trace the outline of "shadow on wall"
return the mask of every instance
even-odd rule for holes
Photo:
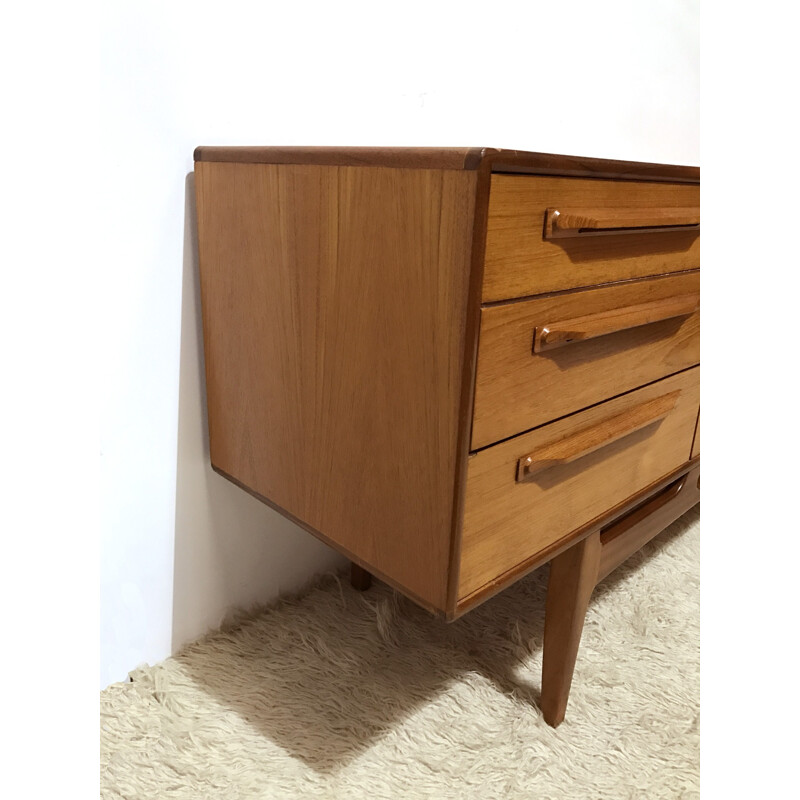
[[[230,610],[267,602],[286,591],[295,591],[317,573],[345,565],[346,559],[212,470],[210,464],[198,268],[194,173],[186,176],[180,362],[172,642],[173,653],[185,643],[218,626]]]

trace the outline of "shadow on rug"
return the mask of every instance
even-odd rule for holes
[[[538,706],[547,568],[537,571],[452,624],[437,620],[378,581],[364,595],[351,589],[344,575],[327,575],[302,594],[242,617],[161,663],[132,672],[133,683],[115,684],[101,693],[101,761],[103,797],[404,797],[699,798],[699,509],[693,509],[598,585],[588,612],[565,724],[555,731],[544,725]]]

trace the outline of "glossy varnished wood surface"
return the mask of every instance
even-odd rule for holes
[[[536,569],[546,564],[591,533],[595,532],[619,519],[662,490],[686,473],[700,464],[699,457],[685,463],[676,469],[613,506],[606,509],[577,529],[568,533],[505,572],[500,574],[471,594],[458,599],[454,611],[448,614],[448,619],[455,619],[484,602]]]
[[[284,516],[298,526],[346,556],[352,563],[357,565],[374,577],[393,587],[421,607],[432,613],[441,614],[441,609],[419,596],[414,594],[408,587],[404,586],[391,576],[379,570],[373,565],[368,563],[340,543],[330,538],[320,531],[292,514],[285,509],[212,463],[212,467],[214,471],[258,500]]]
[[[528,455],[519,459],[517,471],[517,482],[537,481],[542,472],[572,463],[614,443],[653,424],[662,420],[672,412],[681,393],[678,389],[652,399],[646,399],[637,405],[607,417],[596,423],[583,425],[573,432],[538,448]]]
[[[556,348],[642,326],[691,315],[699,310],[700,300],[699,291],[691,294],[672,296],[593,313],[583,314],[578,317],[555,321],[535,326],[533,353],[539,353]]]
[[[459,190],[451,193],[456,206],[463,198],[461,187],[466,186],[466,198],[470,208],[453,212],[460,217],[460,230],[466,231],[463,238],[462,282],[458,289],[468,296],[464,300],[464,314],[459,343],[451,348],[445,347],[459,365],[448,375],[446,381],[428,388],[432,394],[438,393],[443,384],[447,384],[446,393],[450,399],[455,398],[452,406],[446,406],[448,416],[454,406],[457,409],[455,422],[449,416],[445,426],[448,429],[452,421],[455,429],[452,462],[454,464],[448,496],[451,510],[444,526],[446,543],[441,546],[438,539],[431,545],[430,531],[416,531],[416,521],[426,515],[418,508],[410,513],[410,518],[393,528],[389,526],[389,534],[398,539],[401,530],[404,537],[408,530],[413,530],[402,549],[399,544],[393,552],[398,553],[400,549],[413,550],[420,541],[424,548],[431,548],[438,566],[425,572],[425,564],[428,551],[406,559],[409,562],[399,570],[396,567],[397,559],[392,556],[377,564],[378,551],[391,551],[391,546],[367,541],[383,534],[356,531],[349,540],[337,526],[325,528],[318,514],[302,515],[304,508],[295,506],[295,510],[290,510],[271,495],[251,486],[249,478],[246,481],[228,472],[215,460],[215,468],[252,493],[339,549],[363,568],[369,569],[428,609],[445,610],[449,617],[462,613],[465,608],[472,607],[495,590],[491,580],[467,596],[462,595],[458,571],[461,563],[462,542],[459,530],[467,498],[464,488],[472,459],[469,456],[475,364],[477,361],[478,328],[482,325],[482,316],[493,308],[480,309],[484,246],[488,236],[491,181],[516,176],[571,176],[572,178],[591,178],[590,184],[601,182],[597,178],[612,178],[615,183],[634,186],[645,180],[649,183],[683,184],[683,187],[696,190],[699,181],[699,170],[696,168],[576,157],[518,151],[502,151],[488,148],[304,148],[298,147],[275,148],[198,148],[198,175],[209,167],[242,167],[253,163],[263,170],[271,165],[282,165],[283,175],[294,176],[270,198],[269,216],[284,214],[277,230],[277,237],[269,224],[264,224],[264,214],[253,214],[250,221],[259,229],[257,240],[267,232],[273,239],[272,252],[276,251],[275,241],[278,241],[282,256],[297,264],[299,258],[304,266],[294,276],[290,270],[282,272],[284,284],[280,290],[285,298],[287,287],[295,309],[287,326],[292,327],[298,319],[303,322],[305,303],[299,299],[310,295],[307,291],[294,292],[290,284],[295,280],[307,288],[313,280],[305,273],[305,265],[322,254],[322,262],[325,262],[326,247],[320,247],[319,242],[332,239],[325,231],[333,227],[331,219],[336,216],[338,233],[339,199],[333,205],[337,206],[335,214],[317,189],[297,192],[292,187],[299,179],[300,173],[293,173],[294,165],[305,164],[307,169],[315,165],[324,172],[323,166],[341,167],[341,170],[334,170],[338,176],[350,171],[362,172],[366,184],[372,180],[370,173],[386,171],[395,173],[391,189],[380,192],[378,201],[369,190],[358,193],[366,199],[365,205],[372,207],[374,214],[361,210],[353,213],[353,219],[363,212],[371,222],[352,238],[358,240],[363,251],[370,251],[364,260],[378,253],[380,265],[395,270],[410,262],[418,263],[415,255],[427,246],[423,242],[410,245],[407,239],[406,248],[397,250],[393,241],[387,245],[378,217],[391,217],[395,232],[401,240],[415,236],[428,240],[432,237],[438,238],[442,229],[433,221],[433,215],[406,214],[408,195],[416,192],[416,181],[422,180],[421,172],[458,174],[470,177],[465,184],[459,184]],[[296,380],[297,386],[291,389],[292,396],[296,396],[298,386],[309,386],[306,376],[302,374],[296,376],[286,357],[280,359],[280,369],[274,371],[275,381],[262,381],[259,390],[267,386],[272,393],[287,380]],[[368,275],[365,282],[362,274],[350,284],[357,294],[356,304],[371,296],[377,296],[381,304],[391,305],[394,302],[387,295],[394,293],[395,298],[409,299],[399,292],[376,293]],[[415,357],[424,362],[432,340],[425,331],[415,338],[413,335],[407,344],[417,350]],[[496,574],[492,581],[510,583],[512,574],[518,577],[534,562],[530,557],[514,565],[503,573]],[[381,511],[374,508],[379,503],[373,499],[368,504],[370,508],[353,512],[359,518],[354,527],[359,527],[364,519],[373,520],[381,517]],[[435,427],[440,440],[443,438],[437,426],[441,419],[420,413],[419,417],[426,416],[420,426],[428,431],[422,435],[429,437]],[[226,312],[229,322],[240,323],[233,301],[239,301],[234,292],[229,297]],[[261,323],[260,336],[267,330],[274,339],[280,325],[287,325],[287,321]],[[325,506],[335,506],[336,503],[328,498],[320,500],[322,493],[320,488],[312,502],[327,513],[331,510]],[[341,314],[345,305],[341,295],[333,291],[332,313]],[[538,552],[552,554],[555,548],[563,547],[560,543],[570,539],[569,532]],[[346,344],[348,323],[339,325],[341,336],[334,336],[335,344],[330,346],[338,348],[340,344]],[[238,409],[247,404],[243,396],[248,393],[253,384],[246,381],[239,388]],[[314,357],[330,360],[333,357],[326,346],[320,345],[310,349],[318,354]],[[457,309],[447,319],[438,318],[437,325],[459,325]],[[296,467],[295,475],[316,474],[317,462],[313,462],[310,467]],[[262,433],[255,445],[260,448],[276,446],[270,441],[270,437]],[[407,579],[408,574],[417,573],[417,567],[423,565],[420,580],[412,586]],[[586,406],[583,400],[575,408],[567,408],[566,403],[556,415],[559,417]],[[340,263],[331,272],[336,273],[329,281],[336,285],[342,276]],[[320,409],[314,403],[294,415],[298,420],[301,415],[305,416],[310,407],[315,414]],[[257,315],[257,304],[253,302],[247,323],[252,325]],[[410,183],[405,183],[400,173],[419,173]],[[253,246],[248,237],[239,237],[239,242],[245,250]],[[367,408],[368,401],[357,402],[354,415]],[[419,486],[426,486],[424,476],[412,476],[412,483],[417,482]],[[402,337],[393,343],[395,357],[403,349],[400,343]],[[444,493],[439,491],[441,483],[436,484],[436,488],[428,487],[438,499]],[[343,499],[342,504],[358,505],[353,502],[355,492]],[[600,337],[597,340],[626,336],[632,331]],[[306,353],[310,350],[306,345],[309,340],[304,334],[299,340],[305,344],[300,348]],[[293,433],[278,438],[277,447],[294,436]],[[423,400],[429,410],[437,406],[428,396]],[[395,443],[398,440],[389,435],[377,442],[379,446],[390,440]],[[360,324],[357,319],[370,314],[360,311],[355,314],[354,325]],[[378,404],[393,406],[390,400],[381,395]],[[201,262],[205,264],[205,257],[203,252],[203,232],[201,228]],[[401,368],[402,380],[411,380],[410,373]],[[615,237],[597,237],[605,239],[603,247],[608,247]],[[373,495],[376,485],[385,485],[379,481],[368,485]],[[472,230],[466,230],[472,221],[474,201],[475,223]],[[431,281],[425,287],[425,291],[437,291]],[[329,305],[323,298],[318,298],[317,314],[319,317],[319,304]],[[600,518],[611,506],[606,506],[597,513]],[[575,345],[571,343],[566,348],[557,348],[567,353]],[[449,584],[449,593],[444,596],[442,587]],[[526,421],[524,431],[536,425]],[[337,197],[340,194],[340,179],[337,177]],[[390,491],[390,497],[397,497],[399,490]],[[415,358],[404,352],[403,357],[411,361]],[[229,255],[237,250],[235,243],[232,252],[230,247],[226,248]],[[412,461],[401,457],[400,461],[407,465]],[[216,252],[221,260],[224,246]],[[209,383],[209,404],[211,409],[211,383]],[[416,299],[411,297],[411,306],[416,308]],[[412,393],[417,404],[421,395]],[[248,440],[248,435],[241,431],[243,441]],[[235,209],[227,208],[226,213],[235,214]],[[356,284],[364,287],[360,296]],[[385,518],[392,516],[391,510],[386,511]],[[311,228],[308,227],[309,213],[311,211]],[[322,435],[323,442],[333,438]],[[293,240],[308,239],[304,244]],[[441,574],[431,577],[441,567]],[[448,179],[441,177],[443,187]],[[212,441],[215,439],[212,419]],[[312,428],[319,424],[315,417]],[[447,211],[443,218],[447,227]],[[624,498],[615,508],[625,504]],[[240,449],[244,452],[247,449],[244,443]],[[437,533],[443,528],[437,523]],[[352,468],[351,476],[359,471]],[[427,250],[430,251],[433,246],[428,243]],[[299,458],[293,458],[295,464],[299,463]],[[223,206],[227,201],[223,193]],[[578,263],[577,272],[583,268]],[[442,512],[440,519],[448,516]],[[258,240],[255,247],[262,247]],[[364,265],[358,267],[366,272]],[[443,568],[441,562],[444,558],[445,564]],[[347,256],[348,265],[352,260]],[[545,296],[536,300],[546,300]],[[290,352],[289,357],[297,357]],[[578,346],[585,347],[588,342]]]
[[[602,530],[600,537],[602,549],[597,581],[601,580],[670,524],[700,501],[699,480],[700,469],[698,465],[686,474],[638,507]]]
[[[547,296],[524,301],[482,308],[471,448],[475,450],[700,363],[699,312],[631,328],[538,353],[533,352],[534,331],[537,327],[583,315],[601,315],[615,310],[699,292],[699,271]],[[641,322],[642,317],[633,317],[631,322]]]
[[[551,727],[557,727],[564,719],[586,611],[596,583],[601,554],[600,533],[596,531],[551,561],[546,604],[542,673],[541,709],[545,720]]]
[[[600,530],[595,530],[553,559],[550,566],[546,607],[542,677],[541,709],[546,722],[555,728],[564,719],[586,611],[595,586],[626,559],[699,501],[699,465],[613,523]]]
[[[693,368],[476,453],[469,459],[462,541],[459,596],[462,600],[526,561],[566,535],[689,461],[699,400],[699,368]],[[516,480],[518,461],[532,451],[635,408],[645,402],[679,390],[674,410],[661,420],[569,464],[558,465],[540,473],[535,481],[520,483]]]
[[[699,183],[700,177],[699,167],[691,166],[615,160],[583,156],[485,148],[482,152],[482,165],[497,173],[551,175],[579,177],[609,178],[617,180],[634,180],[663,181],[687,183]]]
[[[687,227],[698,228],[700,221],[700,206],[689,208],[668,208],[626,207],[616,206],[611,208],[583,208],[563,207],[548,209],[545,216],[544,233],[545,238],[573,238],[578,236],[605,235],[668,229],[676,227]]]
[[[476,173],[476,181],[472,247],[467,307],[466,330],[462,368],[458,442],[456,461],[456,477],[453,499],[453,520],[448,580],[446,616],[451,620],[454,616],[458,600],[459,578],[461,559],[461,533],[465,502],[465,490],[471,437],[480,322],[482,280],[491,175],[489,163],[485,159]]]
[[[449,147],[435,148],[371,147],[303,147],[215,146],[202,146],[195,149],[195,162],[265,163],[278,164],[301,164],[325,166],[382,167],[413,169],[475,169],[482,159],[482,148],[461,148]]]
[[[483,289],[483,302],[493,302],[579,287],[699,268],[699,235],[696,231],[684,232],[677,231],[548,240],[543,236],[547,208],[590,206],[600,208],[679,208],[699,205],[698,185],[514,175],[493,175],[489,206]]]
[[[451,534],[476,173],[451,170],[274,165],[200,161],[196,166],[201,281],[212,462],[215,466],[391,580],[431,607],[445,609]]]
[[[273,163],[312,164],[334,166],[382,166],[408,168],[461,169],[523,174],[566,175],[578,177],[604,177],[625,180],[665,181],[699,183],[699,167],[605,159],[582,156],[482,147],[346,147],[306,146],[200,146],[195,149],[194,161],[216,161],[246,163]]]

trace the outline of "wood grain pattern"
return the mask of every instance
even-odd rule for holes
[[[483,162],[495,173],[551,175],[578,177],[607,178],[617,180],[636,180],[677,182],[698,184],[700,180],[700,168],[695,166],[674,165],[616,160],[570,155],[484,148],[482,155]]]
[[[699,205],[699,185],[508,175],[493,175],[489,209],[483,294],[483,302],[492,302],[578,287],[699,268],[699,235],[696,231],[652,233],[550,240],[544,239],[544,224],[547,208],[578,207],[654,209],[659,208],[682,208]]]
[[[459,148],[391,147],[318,147],[296,146],[200,146],[195,149],[194,161],[215,161],[245,163],[282,163],[339,166],[378,166],[408,168],[461,169],[526,174],[559,175],[579,177],[600,177],[628,180],[664,181],[698,183],[700,175],[699,167],[593,158],[571,155],[544,153],[483,147]]]
[[[591,596],[596,584],[601,551],[600,536],[597,531],[551,561],[546,604],[542,675],[541,709],[545,720],[551,727],[557,727],[564,719],[585,617]]]
[[[259,163],[329,166],[346,166],[383,167],[413,169],[475,169],[482,159],[482,148],[446,147],[437,148],[371,147],[332,147],[296,146],[292,147],[226,146],[200,146],[195,149],[193,159],[197,162]]]
[[[599,515],[687,462],[695,427],[699,390],[699,368],[693,368],[481,451],[471,456],[469,461],[463,526],[459,597],[465,598]],[[599,423],[648,401],[677,390],[681,392],[673,410],[665,419],[615,442],[577,461],[548,469],[531,483],[517,483],[516,474],[519,459],[529,453],[559,440],[577,430]]]
[[[602,547],[597,582],[602,580],[619,565],[679,517],[699,502],[700,498],[698,480],[700,471],[698,466],[644,503],[601,531],[600,536]]]
[[[477,365],[481,307],[481,290],[483,279],[483,267],[491,175],[488,162],[484,160],[476,173],[475,203],[471,260],[467,307],[466,330],[462,368],[458,443],[456,461],[456,481],[453,499],[453,519],[447,593],[447,618],[452,619],[458,600],[458,589],[461,558],[461,533],[465,500],[465,492],[472,426],[475,380]]]
[[[415,594],[406,586],[399,583],[396,579],[365,562],[339,542],[332,540],[322,532],[292,514],[269,498],[261,494],[212,463],[212,469],[217,473],[256,499],[278,512],[295,524],[327,545],[341,553],[354,564],[358,564],[361,568],[367,571],[375,578],[380,580],[406,596],[419,606],[432,614],[441,614],[441,609]]]
[[[699,501],[699,467],[696,467],[612,524],[589,535],[553,559],[550,566],[546,607],[542,677],[541,709],[546,722],[554,728],[564,719],[584,621],[590,598],[595,586],[626,559]]]
[[[659,397],[645,401],[620,413],[603,419],[599,422],[581,428],[555,441],[541,447],[518,461],[517,482],[537,480],[543,471],[559,466],[569,464],[663,419],[672,411],[681,391],[673,391]]]
[[[201,279],[212,464],[303,522],[431,606],[444,610],[450,544],[475,181],[475,173],[446,170],[418,170],[199,162],[196,176]]]
[[[620,518],[671,484],[700,463],[699,458],[685,463],[622,501],[606,509],[576,529],[555,540],[528,558],[516,564],[508,570],[500,574],[474,592],[459,599],[453,612],[448,614],[448,620],[456,619],[492,597],[528,574],[546,564],[590,534]]]
[[[583,341],[645,325],[690,315],[699,310],[700,301],[699,292],[694,294],[680,295],[581,316],[574,318],[537,326],[534,331],[533,353],[539,353],[576,342]]]
[[[685,317],[668,319],[575,343],[538,354],[532,352],[535,328],[584,315],[605,315],[642,304],[669,302],[674,298],[699,293],[699,272],[688,273],[548,296],[526,301],[482,308],[471,449],[475,450],[695,365],[700,361],[700,311]]]
[[[691,227],[697,229],[700,223],[700,206],[685,208],[630,208],[624,207],[587,209],[571,208],[547,208],[545,214],[544,239],[613,234],[635,232],[662,232],[667,229]]]

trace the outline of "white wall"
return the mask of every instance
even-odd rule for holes
[[[103,295],[108,317],[103,333],[105,403],[102,452],[101,685],[121,679],[139,663],[161,660],[177,646],[219,622],[229,607],[267,600],[342,560],[317,541],[209,470],[205,429],[190,183],[193,147],[200,144],[437,145],[505,147],[592,156],[699,164],[699,2],[695,0],[616,0],[562,3],[365,3],[287,2],[167,3],[139,0],[106,4],[102,23],[106,232],[113,246],[108,254]]]

